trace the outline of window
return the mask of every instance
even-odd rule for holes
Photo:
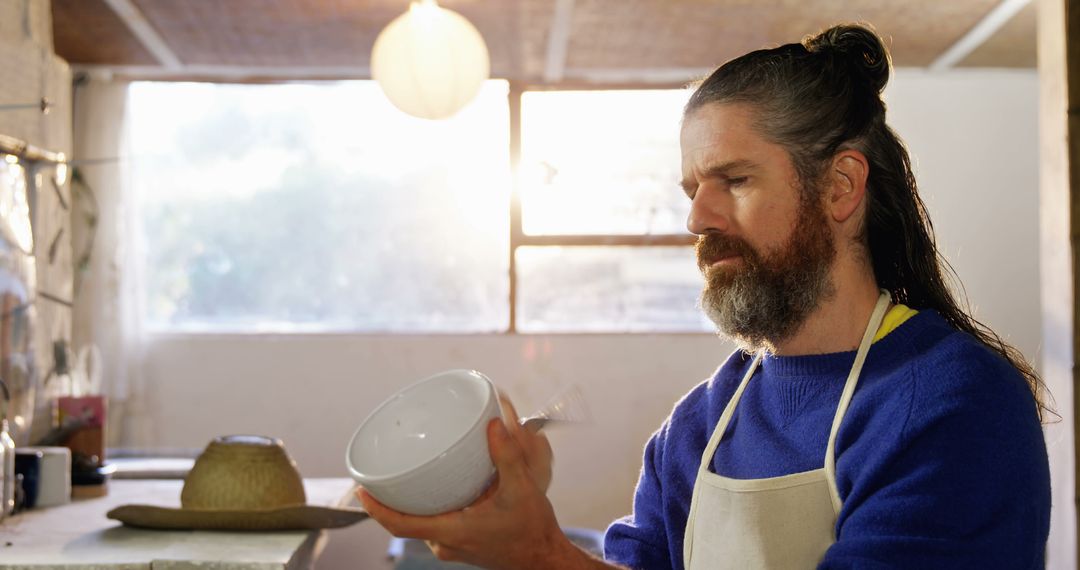
[[[409,333],[701,331],[709,329],[694,304],[701,284],[684,224],[687,204],[678,187],[678,119],[687,94],[681,91],[511,93],[506,81],[489,81],[471,106],[449,121],[432,122],[409,117],[392,108],[373,81],[352,81],[270,85],[245,85],[141,82],[132,85],[129,96],[131,179],[137,194],[144,281],[144,320],[150,330],[208,332],[405,332]],[[511,136],[521,136],[520,208],[512,199]]]
[[[516,249],[519,310],[517,329],[523,332],[608,332],[614,330],[626,332],[683,332],[702,329],[701,315],[694,303],[701,286],[693,254],[684,247],[576,246],[523,246]]]
[[[246,331],[487,332],[507,327],[509,170],[507,88],[505,82],[489,82],[473,105],[452,120],[435,123],[411,118],[395,110],[372,82],[341,82],[320,84],[248,85],[135,83],[130,92],[131,143],[136,155],[133,183],[141,199],[142,234],[145,246],[146,321],[151,330]]]
[[[514,231],[511,245],[515,256],[516,311],[513,316],[515,329],[523,332],[668,331],[699,331],[712,330],[694,303],[702,284],[685,224],[688,207],[685,195],[676,189],[680,174],[679,128],[682,109],[690,93],[683,90],[651,91],[527,92],[522,95],[520,192],[521,198],[520,231]]]
[[[522,230],[529,235],[604,234],[637,235],[686,234],[685,221],[688,208],[686,198],[676,185],[681,178],[679,140],[681,112],[690,93],[679,90],[651,91],[527,92],[522,95]]]

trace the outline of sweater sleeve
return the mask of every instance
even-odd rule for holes
[[[643,463],[633,502],[633,513],[612,523],[607,530],[604,542],[605,560],[636,570],[648,570],[673,568],[668,549],[661,480],[663,447],[666,424],[651,437],[645,448]]]
[[[845,501],[837,522],[837,541],[827,552],[819,569],[875,568],[1043,568],[1050,505],[1048,459],[1033,399],[1020,375],[995,355],[957,354],[936,367],[926,367],[914,373],[914,391],[908,416],[896,439],[882,445],[881,456],[858,466],[850,466],[845,481],[838,480]]]
[[[737,382],[750,359],[740,351],[735,351],[710,379],[698,384],[676,403],[670,415],[647,443],[634,498],[632,514],[610,524],[605,537],[605,557],[608,561],[637,570],[683,570],[683,540],[695,482],[703,451],[718,417],[737,386]]]

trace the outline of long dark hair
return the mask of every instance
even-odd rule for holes
[[[763,136],[787,149],[805,190],[813,191],[826,166],[839,150],[858,149],[870,161],[867,210],[862,236],[879,286],[891,292],[894,301],[918,309],[933,309],[955,328],[970,334],[1004,358],[1024,376],[1035,400],[1040,420],[1048,410],[1045,385],[1022,353],[961,307],[946,278],[959,284],[955,272],[936,247],[932,224],[919,194],[906,147],[885,121],[885,106],[880,95],[890,77],[891,65],[887,48],[871,29],[858,25],[839,25],[796,43],[755,51],[735,59],[718,68],[697,87],[686,106],[684,117],[710,103],[745,103],[757,109],[756,127]]]

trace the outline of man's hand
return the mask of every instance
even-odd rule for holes
[[[524,429],[521,425],[519,415],[508,397],[500,393],[499,398],[505,424],[521,451],[525,462],[536,486],[542,494],[546,494],[552,479],[553,452],[550,443],[545,435],[538,432],[534,433]]]
[[[357,492],[359,500],[372,517],[395,536],[424,539],[439,560],[464,562],[491,569],[505,569],[590,568],[599,563],[577,548],[562,533],[545,492],[551,480],[551,448],[545,437],[525,431],[518,426],[516,413],[508,400],[502,399],[507,424],[494,419],[488,426],[489,451],[497,471],[495,481],[477,501],[462,510],[435,516],[412,516],[395,511],[383,505],[362,489]]]

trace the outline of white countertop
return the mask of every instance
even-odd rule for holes
[[[260,570],[304,568],[311,566],[325,542],[325,531],[247,532],[197,531],[166,531],[129,528],[104,516],[111,508],[124,504],[148,504],[177,507],[183,482],[179,480],[114,480],[109,483],[108,495],[100,498],[79,500],[67,505],[28,511],[0,520],[0,569],[9,570],[26,568],[43,569],[147,569],[160,570],[199,569]],[[313,505],[340,506],[350,502],[354,481],[346,478],[304,480],[308,503]]]

